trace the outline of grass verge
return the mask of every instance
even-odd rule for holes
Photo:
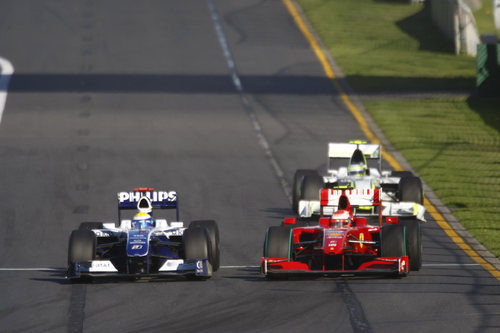
[[[408,2],[394,1],[354,0],[298,0],[308,18],[343,71],[351,85],[357,90],[394,90],[473,89],[475,85],[475,58],[463,55],[457,56],[453,54],[453,45],[445,39],[433,25],[428,8],[421,4],[410,5]]]
[[[366,108],[391,142],[397,148],[473,236],[495,255],[500,258],[500,245],[497,240],[500,236],[500,227],[496,221],[500,208],[500,119],[498,111],[500,99],[478,97],[399,100],[393,99],[365,102]],[[404,1],[382,0],[298,0],[308,18],[355,90],[379,91],[383,90],[402,91],[474,89],[476,73],[475,59],[467,56],[454,56],[448,43],[431,22],[428,10],[423,4],[411,5]]]
[[[500,257],[500,244],[498,240],[500,233],[498,218],[500,214],[500,136],[497,128],[487,124],[488,119],[496,119],[496,126],[499,122],[498,100],[480,99],[476,97],[465,99],[441,99],[419,100],[410,102],[398,100],[366,102],[365,106],[388,138],[440,198],[446,206],[452,210],[454,215],[467,230],[496,256]]]

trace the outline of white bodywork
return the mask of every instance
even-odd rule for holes
[[[350,181],[354,184],[353,188],[377,188],[382,186],[382,184],[398,184],[400,180],[400,177],[391,177],[391,171],[388,170],[384,171],[381,170],[381,158],[382,158],[380,145],[376,144],[337,143],[328,143],[328,162],[327,175],[323,176],[324,183],[334,183],[340,181]],[[347,168],[345,165],[337,168],[333,165],[335,159],[350,159],[356,149],[360,149],[367,160],[377,160],[378,168],[369,167],[369,173],[365,176],[353,178],[348,175]],[[385,193],[386,196],[384,200],[394,201],[394,198],[390,196],[390,193]]]
[[[319,200],[299,200],[299,215],[302,217],[310,217],[313,215],[320,215],[331,216],[334,212],[338,210],[338,203],[341,195],[346,195],[352,208],[356,215],[360,216],[367,215],[369,216],[378,215],[378,210],[380,203],[382,208],[382,216],[412,216],[424,222],[426,221],[424,216],[426,211],[425,207],[415,202],[389,202],[383,200],[383,192],[381,189],[360,189],[344,190],[328,189],[323,191],[327,195],[323,194],[322,202]],[[360,207],[365,208],[362,210],[355,210]],[[318,195],[320,199],[322,195],[321,191]],[[377,196],[382,199],[380,202],[376,197]]]

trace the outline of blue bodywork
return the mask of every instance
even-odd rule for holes
[[[150,230],[130,230],[128,233],[126,250],[127,256],[132,257],[139,257],[146,256],[149,251],[149,238]]]

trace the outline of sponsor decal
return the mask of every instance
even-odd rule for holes
[[[362,233],[360,233],[359,238],[360,241],[364,241],[364,234]],[[363,248],[363,243],[361,243],[359,244],[360,248]]]
[[[143,256],[147,255],[148,251],[148,244],[149,238],[148,231],[144,231],[130,230],[128,234],[127,247],[127,254],[130,256]]]
[[[172,229],[174,230],[170,230],[163,232],[164,235],[168,237],[171,236],[182,236],[183,234],[183,230],[177,229]]]
[[[109,232],[107,232],[99,230],[94,230],[95,235],[99,237],[110,237],[111,235],[111,233]]]
[[[122,192],[118,193],[118,199],[120,203],[138,202],[142,196],[146,196],[153,202],[175,202],[177,199],[177,195],[175,191],[148,191],[146,192]]]
[[[96,261],[92,262],[92,268],[105,268],[110,267],[110,263],[107,261],[103,262]]]
[[[401,259],[400,262],[400,267],[399,271],[401,272],[405,272],[406,270],[406,261],[405,259]]]
[[[195,271],[197,275],[198,274],[201,275],[206,273],[204,267],[204,260],[198,260],[196,263],[196,267]]]
[[[92,261],[90,265],[82,270],[82,271],[91,272],[117,272],[117,270],[113,265],[111,262],[106,260],[107,261]]]

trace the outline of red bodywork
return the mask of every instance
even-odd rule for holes
[[[350,223],[340,226],[330,217],[323,217],[319,219],[319,225],[311,227],[296,227],[296,218],[285,218],[284,227],[291,227],[291,234],[290,258],[278,258],[262,257],[261,262],[262,273],[268,276],[289,275],[308,275],[312,274],[321,275],[364,274],[385,274],[405,276],[409,273],[408,262],[408,256],[396,257],[380,257],[380,226],[367,225],[366,218],[353,216],[348,202],[346,207],[351,215]],[[397,223],[397,217],[388,217],[384,219],[386,223]]]

